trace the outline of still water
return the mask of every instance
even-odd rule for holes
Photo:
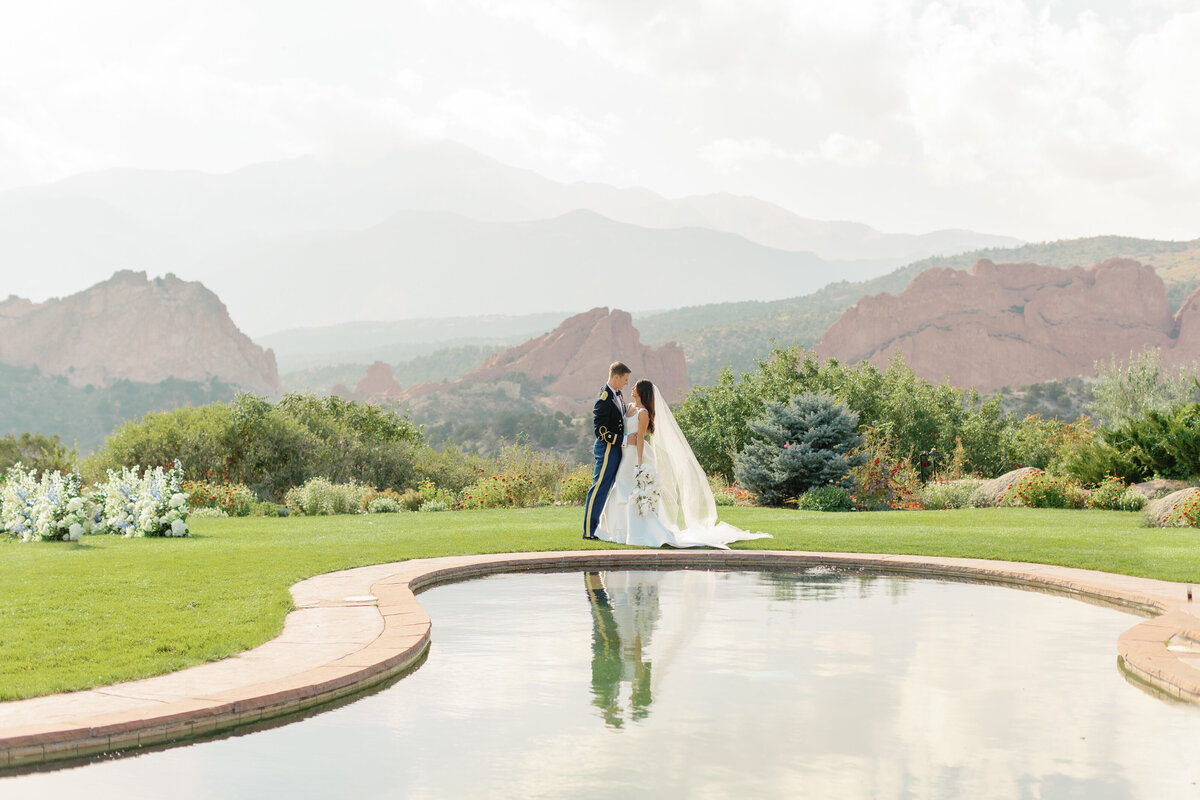
[[[1061,798],[1200,798],[1200,709],[1159,700],[1125,681],[1116,667],[1115,641],[1138,618],[1066,598],[1005,588],[930,580],[831,573],[616,572],[495,576],[431,590],[419,598],[434,620],[432,650],[424,666],[386,690],[308,719],[270,730],[63,770],[0,779],[0,798],[308,798],[580,797]]]

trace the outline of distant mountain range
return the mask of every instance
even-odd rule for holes
[[[809,220],[758,199],[721,194],[670,199],[644,189],[554,182],[528,170],[509,167],[462,146],[447,142],[362,159],[309,157],[255,165],[225,174],[120,169],[84,174],[55,183],[0,192],[0,260],[19,266],[0,290],[31,297],[41,276],[54,274],[63,295],[82,288],[117,269],[137,269],[201,280],[223,298],[239,325],[257,335],[295,326],[374,318],[537,311],[558,307],[569,313],[604,304],[642,310],[734,298],[773,299],[808,292],[832,280],[872,277],[920,257],[1016,243],[1012,238],[957,230],[911,235],[885,234],[858,223]],[[628,269],[641,268],[653,285],[644,303],[629,301]],[[748,280],[728,281],[745,270]]]

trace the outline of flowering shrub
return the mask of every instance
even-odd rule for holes
[[[1162,527],[1200,527],[1200,494],[1193,493],[1174,505],[1162,523]]]
[[[1115,476],[1106,476],[1087,497],[1085,505],[1089,508],[1124,511],[1139,511],[1146,505],[1147,501],[1145,497],[1133,491],[1119,478]]]
[[[587,493],[592,483],[593,469],[585,466],[581,466],[570,472],[560,481],[557,492],[558,496],[558,502],[562,504],[581,504],[585,502]]]
[[[855,508],[866,510],[905,509],[921,509],[919,498],[920,482],[918,472],[909,459],[893,459],[886,439],[872,432],[867,443],[859,453],[862,460],[848,473],[852,483],[852,496]]]
[[[535,487],[532,478],[523,474],[516,475],[496,475],[485,478],[463,491],[461,508],[475,508],[524,507],[531,504],[534,499]]]
[[[426,480],[418,483],[417,492],[421,499],[421,503],[416,510],[448,510],[456,505],[454,492],[444,489],[440,489],[431,481]],[[433,507],[425,508],[432,503]]]
[[[847,512],[853,510],[854,505],[851,493],[843,487],[837,486],[825,486],[812,489],[799,496],[796,501],[798,509],[825,512]]]
[[[183,482],[183,491],[189,495],[189,504],[193,509],[204,508],[220,509],[227,516],[246,516],[251,514],[257,498],[249,488],[242,484],[235,484],[188,480]]]
[[[1080,485],[1071,479],[1059,478],[1041,471],[1028,474],[1013,483],[1001,499],[1000,506],[1019,506],[1035,508],[1082,508],[1086,500],[1086,494]]]

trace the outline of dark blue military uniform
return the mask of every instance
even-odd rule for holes
[[[594,538],[600,516],[614,481],[621,458],[624,433],[624,417],[620,402],[611,389],[606,385],[599,394],[593,408],[595,440],[593,451],[595,459],[595,467],[593,481],[585,502],[584,538]]]

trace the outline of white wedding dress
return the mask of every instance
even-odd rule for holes
[[[730,542],[771,537],[765,533],[750,533],[717,520],[716,505],[706,476],[677,424],[667,403],[655,386],[656,432],[647,437],[643,450],[643,468],[655,471],[660,497],[655,512],[642,516],[631,497],[634,493],[637,458],[637,445],[625,445],[613,486],[603,510],[596,534],[600,539],[617,543],[650,547],[710,547],[727,549]],[[647,414],[644,408],[626,416],[626,432],[637,432],[639,424],[637,414]]]

